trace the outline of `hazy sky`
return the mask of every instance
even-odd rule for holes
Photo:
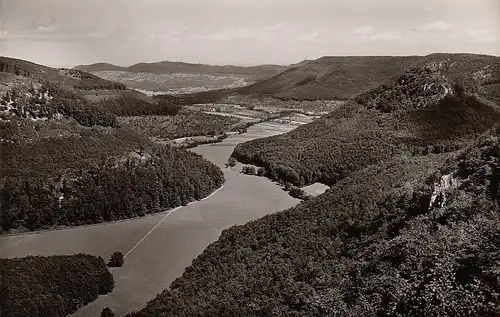
[[[269,63],[288,64],[327,55],[422,55],[434,52],[468,52],[500,55],[500,0],[203,0],[0,0],[1,35],[0,50],[2,55],[25,59],[48,65],[65,66],[104,61],[127,66],[134,63],[166,60],[220,64],[239,64],[243,65]]]

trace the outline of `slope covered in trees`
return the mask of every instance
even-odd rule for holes
[[[115,98],[109,98],[98,101],[97,103],[117,116],[145,116],[156,115],[175,116],[180,111],[181,106],[166,99],[158,98],[153,99],[135,92],[125,92]]]
[[[22,258],[1,259],[0,266],[1,285],[0,290],[0,309],[3,317],[44,317],[48,316],[59,317],[66,316],[76,311],[79,307],[83,306],[96,299],[99,295],[103,295],[112,291],[114,287],[114,281],[102,258],[81,254],[66,256],[35,257],[31,256]]]
[[[326,192],[297,206],[227,230],[197,258],[171,286],[147,304],[145,308],[127,316],[376,316],[500,316],[500,177],[500,111],[485,86],[496,80],[497,68],[484,65],[484,57],[473,56],[466,66],[460,64],[460,60],[438,55],[422,60],[423,64],[408,69],[378,87],[361,94],[320,119],[279,136],[247,142],[236,147],[233,158],[260,166],[259,174],[299,185],[320,181],[332,186]],[[459,77],[453,67],[463,73]]]
[[[6,57],[0,57],[0,72],[9,73],[20,76],[33,78],[33,79],[46,81],[60,85],[73,88],[87,90],[100,90],[104,89],[109,90],[122,90],[126,89],[125,85],[107,80],[80,70],[58,69],[36,64],[28,61]]]
[[[147,151],[131,152],[128,157],[118,158],[110,156],[111,152],[106,153],[106,159],[90,158],[85,149],[79,148],[84,144],[74,139],[68,139],[65,144],[55,141],[57,148],[52,147],[47,152],[47,143],[38,145],[35,149],[29,148],[24,151],[16,151],[19,155],[41,157],[38,161],[32,158],[24,168],[34,168],[21,171],[15,168],[20,161],[8,156],[2,169],[6,172],[2,178],[1,201],[3,210],[0,224],[4,230],[23,228],[31,230],[67,225],[81,225],[134,217],[157,212],[203,198],[222,185],[224,180],[221,171],[199,156],[186,151],[168,147],[154,147]],[[104,146],[106,143],[89,142],[89,146]],[[56,155],[64,156],[55,163],[50,159]],[[73,155],[76,159],[81,153],[83,157],[73,163]],[[46,169],[49,164],[55,166],[56,170]],[[37,170],[36,166],[40,166],[42,170]]]
[[[434,69],[445,72],[447,76],[468,73],[477,78],[481,78],[485,82],[497,82],[500,78],[498,71],[500,62],[500,58],[492,56],[467,54],[433,54],[426,56],[386,57],[358,56],[348,56],[344,57],[326,56],[297,67],[291,68],[276,76],[238,90],[241,94],[262,95],[268,95],[281,99],[311,100],[324,99],[350,99],[358,94],[376,87],[390,79],[398,76],[408,68],[430,66]]]
[[[186,110],[182,109],[176,116],[138,116],[120,117],[118,119],[121,124],[141,133],[141,134],[160,139],[171,139],[194,136],[214,136],[221,135],[229,131],[237,131],[245,128],[246,125],[238,118],[230,116],[222,116],[214,114],[209,114],[198,111]]]
[[[134,217],[156,212],[202,198],[221,186],[224,181],[222,173],[217,167],[195,154],[182,150],[153,144],[149,139],[119,125],[115,115],[149,114],[175,115],[181,109],[166,101],[156,100],[130,92],[121,92],[118,98],[92,103],[81,96],[78,91],[42,75],[54,72],[51,68],[16,60],[15,65],[25,65],[30,73],[38,71],[37,76],[26,77],[0,72],[0,194],[0,204],[2,208],[0,224],[2,230],[36,230],[58,226],[79,225]]]
[[[463,83],[451,80],[440,72],[427,68],[414,68],[406,71],[402,75],[386,84],[358,96],[320,119],[279,136],[254,140],[238,145],[233,152],[233,156],[244,163],[251,163],[265,168],[267,177],[290,182],[296,185],[301,185],[319,182],[331,185],[355,171],[370,165],[387,160],[397,155],[412,155],[449,152],[459,149],[469,143],[500,120],[500,112],[498,106],[487,100],[485,96],[470,89]]]
[[[218,241],[210,245],[172,285],[140,311],[127,316],[424,316],[500,316],[500,216],[499,201],[500,127],[483,134],[470,148],[450,154],[432,154],[400,157],[378,165],[373,165],[351,174],[331,187],[327,192],[295,207],[224,231]]]

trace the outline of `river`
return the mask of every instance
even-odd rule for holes
[[[118,317],[141,308],[163,290],[167,288],[174,279],[181,276],[184,270],[207,246],[218,238],[223,229],[257,219],[267,214],[294,206],[300,201],[293,198],[266,178],[241,174],[237,168],[232,169],[224,167],[228,158],[237,144],[253,139],[284,133],[294,128],[293,126],[274,123],[260,123],[248,128],[246,133],[231,136],[220,143],[201,145],[191,150],[202,155],[222,169],[226,180],[224,186],[206,199],[166,212],[150,216],[123,221],[28,234],[6,236],[0,237],[1,257],[20,257],[30,255],[47,255],[85,253],[103,257],[106,262],[114,251],[121,251],[126,255],[124,267],[111,269],[115,282],[114,292],[100,297],[95,301],[77,311],[71,316],[98,316],[103,308],[109,306]]]

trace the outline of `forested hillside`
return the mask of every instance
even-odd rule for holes
[[[224,231],[218,241],[209,246],[172,285],[143,309],[127,316],[403,316],[500,316],[500,218],[499,199],[500,127],[483,134],[474,145],[455,154],[432,154],[401,157],[379,165],[372,165],[349,175],[323,194],[291,209],[270,215],[242,226],[236,226]]]
[[[9,73],[16,75],[49,82],[68,87],[73,87],[77,89],[90,90],[99,90],[103,89],[112,90],[122,90],[126,89],[125,85],[107,80],[79,70],[61,69],[52,68],[18,59],[4,57],[0,57],[0,72]]]
[[[443,72],[448,76],[456,76],[467,73],[476,78],[484,79],[484,83],[490,85],[498,85],[498,73],[500,58],[492,56],[467,54],[432,54],[425,56],[388,57],[372,56],[347,56],[343,57],[331,56],[326,56],[297,67],[291,68],[278,75],[268,79],[240,89],[239,93],[254,95],[269,95],[279,99],[288,100],[348,99],[376,87],[390,79],[397,77],[408,68],[417,67],[428,67]],[[486,87],[490,89],[494,87]]]
[[[241,122],[242,120],[238,118],[230,116],[221,116],[214,114],[209,114],[198,111],[182,110],[175,116],[136,116],[120,117],[119,122],[123,125],[140,132],[141,134],[161,139],[169,140],[183,137],[198,136],[215,136],[222,135],[226,132],[231,131],[237,131],[245,128],[245,124]]]
[[[457,150],[468,144],[500,120],[500,108],[488,99],[491,95],[480,93],[478,81],[462,81],[451,79],[441,72],[427,67],[409,69],[400,76],[379,87],[358,96],[320,119],[279,136],[255,140],[238,145],[234,150],[233,157],[244,163],[251,163],[265,168],[267,176],[273,179],[280,179],[299,185],[320,182],[331,185],[353,172],[370,165],[385,161],[397,155],[415,155],[431,153],[444,153]]]
[[[144,95],[122,90],[113,98],[98,102],[88,101],[81,92],[87,88],[76,85],[93,76],[73,70],[63,75],[57,70],[24,61],[2,58],[2,62],[9,61],[12,73],[0,73],[0,148],[0,202],[2,209],[0,223],[2,231],[37,230],[57,226],[80,225],[133,217],[157,212],[203,198],[222,185],[224,180],[221,171],[198,155],[178,149],[156,145],[147,138],[119,125],[115,116],[146,115],[175,116],[181,108],[163,100],[154,100]],[[94,89],[118,89],[112,85]],[[70,81],[60,80],[67,77]]]
[[[31,256],[22,258],[1,259],[0,266],[1,285],[0,290],[0,310],[3,317],[44,317],[48,316],[59,317],[67,316],[82,306],[96,299],[99,295],[103,295],[112,291],[114,287],[114,281],[102,258],[81,254],[66,256],[35,257]]]
[[[500,177],[500,112],[491,86],[498,84],[498,65],[485,63],[499,60],[492,57],[444,54],[426,57],[379,86],[364,92],[323,117],[283,135],[250,141],[236,147],[232,156],[243,162],[262,166],[261,173],[271,178],[302,185],[319,181],[332,186],[323,194],[303,202],[297,206],[227,230],[197,258],[171,286],[140,310],[128,316],[338,316],[500,316]]]

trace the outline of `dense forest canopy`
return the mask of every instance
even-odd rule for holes
[[[119,160],[107,159],[90,164],[71,173],[67,171],[45,175],[25,175],[6,178],[2,179],[1,200],[3,209],[1,224],[3,230],[23,228],[31,230],[50,228],[56,226],[80,225],[142,216],[186,204],[194,200],[198,200],[208,195],[223,184],[224,179],[221,171],[198,155],[179,149],[168,147],[154,147],[150,150],[142,152],[131,152],[129,156]],[[64,165],[58,163],[59,171]]]
[[[76,254],[77,255],[41,257],[28,256],[23,258],[1,259],[0,266],[1,285],[0,290],[0,307],[3,317],[44,317],[48,316],[61,317],[69,315],[82,306],[94,301],[99,295],[103,295],[112,291],[114,287],[114,281],[102,258],[98,258],[90,255]]]

